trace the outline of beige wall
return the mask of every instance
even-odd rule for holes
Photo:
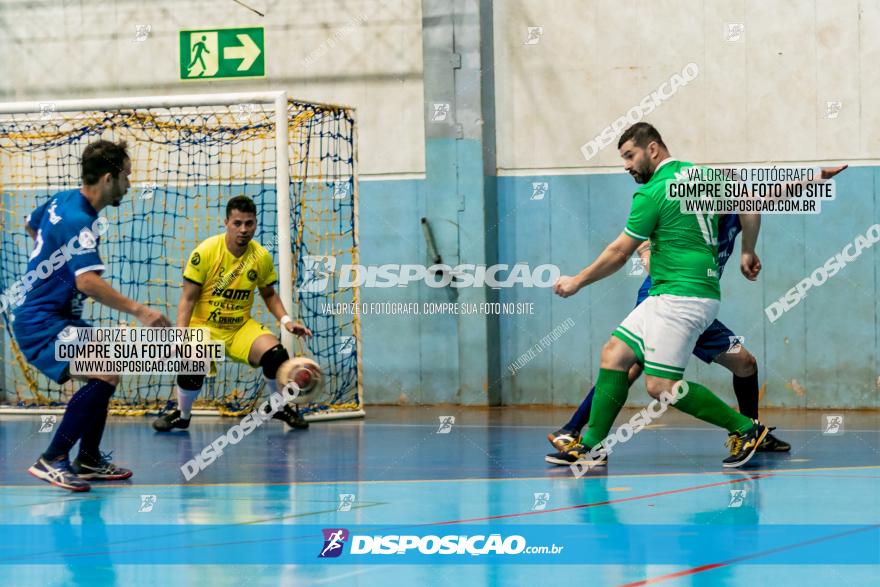
[[[631,3],[608,0],[499,0],[495,5],[495,35],[498,165],[503,170],[590,168],[619,166],[615,142],[588,161],[579,148],[689,62],[698,63],[700,75],[644,119],[658,127],[673,152],[687,159],[704,162],[801,161],[874,158],[880,156],[880,35],[880,2],[851,0],[764,0],[721,2],[710,0],[639,0]],[[528,26],[544,26],[543,36],[538,44],[524,45]],[[728,27],[732,22],[745,25],[740,41],[728,41]],[[837,118],[825,118],[826,100],[842,102]]]
[[[0,7],[0,101],[41,100],[87,97],[285,89],[296,98],[351,105],[358,109],[361,171],[365,174],[417,173],[424,172],[424,140],[422,74],[421,7],[419,0],[320,0],[243,0],[266,15],[262,18],[231,0],[86,0],[74,3],[3,0]],[[182,82],[178,80],[178,34],[179,30],[238,26],[263,26],[266,30],[268,79],[243,82]],[[151,33],[145,42],[134,42],[137,24],[150,24]]]

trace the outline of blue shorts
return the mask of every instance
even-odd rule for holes
[[[15,339],[27,362],[53,381],[60,384],[64,383],[70,379],[69,366],[69,361],[59,361],[55,359],[55,344],[58,335],[67,327],[86,328],[91,326],[87,321],[75,319],[56,319],[49,323],[43,322],[35,325],[19,319],[17,315],[12,325]]]
[[[709,326],[699,337],[696,342],[692,353],[698,358],[707,364],[711,364],[718,355],[730,349],[735,336],[733,332],[722,323],[716,319]],[[648,292],[650,285],[650,281],[646,280],[643,284],[639,291],[636,306],[642,303],[648,296]]]

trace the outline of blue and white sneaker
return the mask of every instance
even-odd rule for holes
[[[84,461],[77,457],[72,466],[73,471],[80,479],[101,480],[122,480],[130,478],[133,474],[133,471],[117,466],[108,460],[113,453],[102,453],[99,462],[95,463],[89,463]]]
[[[75,492],[82,492],[89,491],[91,487],[88,482],[80,478],[73,472],[69,459],[66,457],[51,462],[40,456],[36,463],[27,470],[29,474],[54,486]]]

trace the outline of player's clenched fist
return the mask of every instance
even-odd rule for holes
[[[575,294],[579,291],[581,287],[576,277],[568,276],[561,276],[554,285],[554,292],[561,297],[566,298]]]
[[[759,257],[754,253],[750,253],[746,252],[741,254],[741,271],[744,276],[751,281],[755,281],[762,268],[762,267]]]

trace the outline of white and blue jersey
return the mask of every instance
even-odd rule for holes
[[[31,213],[26,224],[37,234],[24,277],[19,280],[19,296],[24,298],[14,313],[13,329],[17,343],[28,362],[57,382],[65,381],[67,364],[54,361],[54,342],[58,334],[68,325],[81,326],[88,325],[80,319],[85,297],[76,287],[76,277],[89,271],[103,272],[105,267],[97,251],[101,224],[96,211],[78,188],[57,193]]]
[[[697,357],[707,363],[711,363],[718,354],[729,350],[734,333],[720,321],[716,320],[699,337],[693,352]],[[743,230],[737,214],[721,216],[718,223],[718,245],[717,260],[719,279],[722,274],[726,263],[733,253],[736,237]],[[648,275],[639,290],[636,306],[642,303],[648,296],[648,292],[651,286],[651,279]]]

